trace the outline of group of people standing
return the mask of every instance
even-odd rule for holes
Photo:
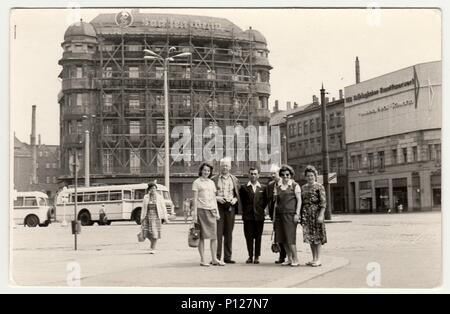
[[[225,158],[220,161],[220,173],[213,176],[213,166],[208,163],[203,163],[199,169],[199,176],[193,183],[192,215],[194,223],[198,224],[200,228],[200,240],[198,248],[201,266],[222,266],[236,263],[232,258],[232,238],[236,214],[242,214],[243,224],[248,253],[247,263],[259,264],[259,258],[261,254],[261,241],[264,225],[267,210],[272,221],[276,240],[280,249],[279,257],[275,263],[294,267],[299,266],[296,244],[297,225],[301,224],[303,231],[303,240],[311,246],[312,260],[306,264],[314,267],[321,266],[320,253],[321,246],[327,242],[326,232],[324,222],[324,213],[327,206],[324,187],[317,182],[317,170],[312,166],[306,166],[304,173],[307,181],[306,185],[301,186],[293,180],[294,172],[291,166],[272,167],[271,171],[272,179],[267,186],[259,182],[259,170],[255,168],[249,168],[249,182],[241,185],[238,179],[230,173],[232,160]],[[151,188],[149,184],[149,194],[145,196],[141,214],[142,228],[145,235],[151,242],[151,252],[153,252],[161,230],[160,221],[167,218],[164,213],[157,209],[162,206],[161,200],[156,192],[156,186]],[[208,238],[210,242],[211,261],[207,262],[205,255],[205,242]]]

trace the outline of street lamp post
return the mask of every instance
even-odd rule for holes
[[[320,89],[321,99],[321,108],[322,130],[322,157],[323,159],[322,164],[323,172],[322,170],[323,180],[323,184],[325,189],[326,195],[327,205],[325,211],[325,220],[331,220],[331,200],[329,180],[328,176],[329,174],[329,165],[328,142],[328,137],[326,115],[325,90],[322,83],[322,88]]]
[[[170,56],[171,53],[177,49],[174,47],[170,47],[168,51],[167,57],[164,58],[152,51],[148,49],[144,49],[145,54],[144,59],[151,60],[157,60],[163,62],[164,80],[164,100],[165,108],[164,112],[165,130],[165,158],[164,172],[165,184],[166,188],[170,191],[170,162],[169,139],[169,106],[168,73],[168,66],[170,61],[174,61],[174,58],[190,56],[191,54],[190,52],[186,52]]]
[[[84,149],[84,160],[85,180],[85,186],[88,187],[90,186],[90,132],[89,130],[85,130]],[[91,129],[92,122],[91,124],[91,118],[95,119],[96,115],[92,115],[88,116],[89,115],[83,115],[83,119],[86,119],[88,124],[88,128]]]

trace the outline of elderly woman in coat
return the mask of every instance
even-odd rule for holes
[[[141,234],[143,239],[149,239],[151,244],[150,250],[150,254],[154,254],[155,252],[157,240],[161,238],[161,227],[162,221],[168,222],[167,210],[164,199],[161,195],[157,193],[157,185],[153,183],[148,184],[147,193],[143,199],[143,204],[141,212]]]

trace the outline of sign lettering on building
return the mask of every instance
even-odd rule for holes
[[[169,19],[155,19],[143,18],[143,25],[152,27],[157,28],[171,28],[188,29],[189,27],[193,28],[209,30],[221,30],[223,26],[219,23],[213,22],[209,22],[198,20],[179,20],[171,18]]]
[[[414,100],[406,100],[402,102],[393,102],[389,104],[380,106],[376,108],[361,112],[358,115],[362,117],[383,112],[390,110],[394,110],[399,109],[403,107],[410,106],[414,104]]]
[[[355,101],[363,100],[371,97],[377,95],[388,92],[405,87],[409,86],[414,84],[415,79],[413,77],[412,79],[401,83],[396,84],[392,84],[386,87],[381,87],[378,89],[356,94],[357,95],[347,97],[345,101],[348,103]]]

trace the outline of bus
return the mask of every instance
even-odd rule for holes
[[[96,222],[101,224],[101,215],[105,213],[107,220],[107,225],[114,221],[134,221],[140,225],[140,216],[143,198],[148,184],[143,182],[142,184],[112,185],[89,187],[81,187],[77,188],[77,218],[83,226],[87,226],[92,225]],[[73,220],[75,203],[75,188],[66,188],[56,194],[56,220],[59,221]],[[167,212],[169,217],[173,218],[174,212],[174,205],[171,199],[168,189],[163,185],[157,184],[157,192],[164,197]]]
[[[13,209],[13,220],[15,224],[22,225],[29,227],[37,227],[35,226],[47,227],[51,220],[52,207],[48,205],[48,197],[45,193],[37,191],[30,191],[28,192],[15,192],[14,204]]]

